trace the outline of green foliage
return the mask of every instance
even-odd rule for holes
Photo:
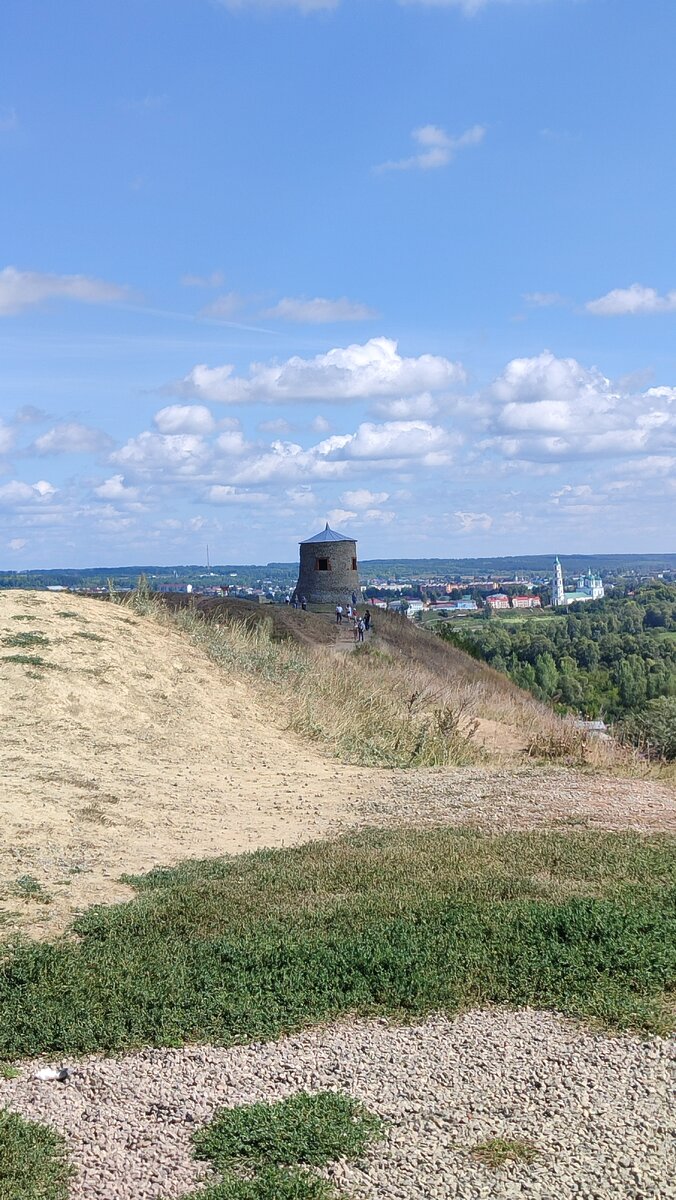
[[[620,736],[625,740],[638,746],[652,757],[669,761],[676,761],[676,697],[661,697],[648,703],[641,712],[630,714],[619,727]]]
[[[237,1168],[260,1168],[266,1166],[290,1166],[295,1165],[322,1166],[341,1157],[358,1157],[381,1129],[381,1122],[349,1096],[328,1092],[310,1095],[300,1092],[280,1102],[271,1104],[261,1103],[219,1111],[210,1125],[196,1133],[194,1141],[196,1157],[208,1160],[221,1171]]]
[[[67,1162],[64,1140],[55,1133],[39,1125],[26,1122],[16,1114],[0,1110],[0,1197],[4,1200],[67,1200],[72,1171]]]
[[[271,1167],[261,1171],[253,1180],[230,1174],[225,1176],[222,1182],[190,1194],[184,1200],[337,1200],[337,1193],[325,1180],[305,1172],[284,1170],[275,1167]]]
[[[277,1038],[285,1033],[348,1013],[421,1015],[436,1010],[454,1011],[476,1005],[538,1005],[624,1027],[663,1028],[662,996],[676,976],[676,848],[672,839],[586,832],[486,835],[467,831],[437,830],[372,832],[335,841],[204,862],[152,873],[138,882],[139,896],[123,906],[92,908],[74,924],[80,939],[18,945],[0,961],[0,1056],[10,1059],[50,1052],[93,1053],[146,1045],[167,1046],[203,1041],[225,1045]]]
[[[589,718],[603,717],[612,722],[640,710],[656,698],[676,696],[676,641],[665,635],[676,630],[676,585],[652,584],[641,588],[634,596],[613,598],[580,604],[546,622],[540,617],[511,622],[498,619],[487,624],[480,621],[458,625],[442,625],[437,631],[441,637],[510,676],[514,682],[530,691],[539,699]]]
[[[34,646],[43,646],[49,644],[49,639],[44,635],[38,632],[24,632],[20,633],[5,635],[2,639],[2,646],[18,648],[24,648]]]

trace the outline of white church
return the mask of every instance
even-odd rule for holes
[[[574,591],[565,591],[561,564],[557,556],[555,560],[554,575],[552,582],[552,607],[567,606],[574,603],[590,601],[603,598],[605,594],[602,578],[591,571],[575,579],[576,587]]]

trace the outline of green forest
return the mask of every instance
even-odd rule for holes
[[[656,583],[643,586],[634,593],[576,605],[550,620],[527,619],[513,625],[495,615],[460,626],[445,622],[436,629],[440,636],[512,677],[513,681],[563,712],[573,712],[587,719],[601,718],[623,730],[630,739],[656,748],[665,758],[676,756],[676,586]]]

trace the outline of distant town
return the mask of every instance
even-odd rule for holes
[[[563,607],[600,600],[609,591],[626,593],[648,581],[676,582],[676,554],[630,555],[527,556],[516,558],[366,560],[359,563],[362,595],[371,604],[404,612],[410,616],[458,617],[518,610],[535,612],[550,607]],[[90,592],[133,590],[142,574],[157,592],[246,599],[253,602],[283,604],[291,599],[298,572],[297,563],[270,563],[266,565],[212,565],[208,560],[206,565],[154,566],[0,572],[0,589],[21,587]]]

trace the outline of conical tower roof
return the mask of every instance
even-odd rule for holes
[[[332,530],[327,522],[324,530],[309,538],[304,540],[299,544],[304,545],[314,543],[327,543],[347,541],[352,542],[356,540],[353,538]]]

